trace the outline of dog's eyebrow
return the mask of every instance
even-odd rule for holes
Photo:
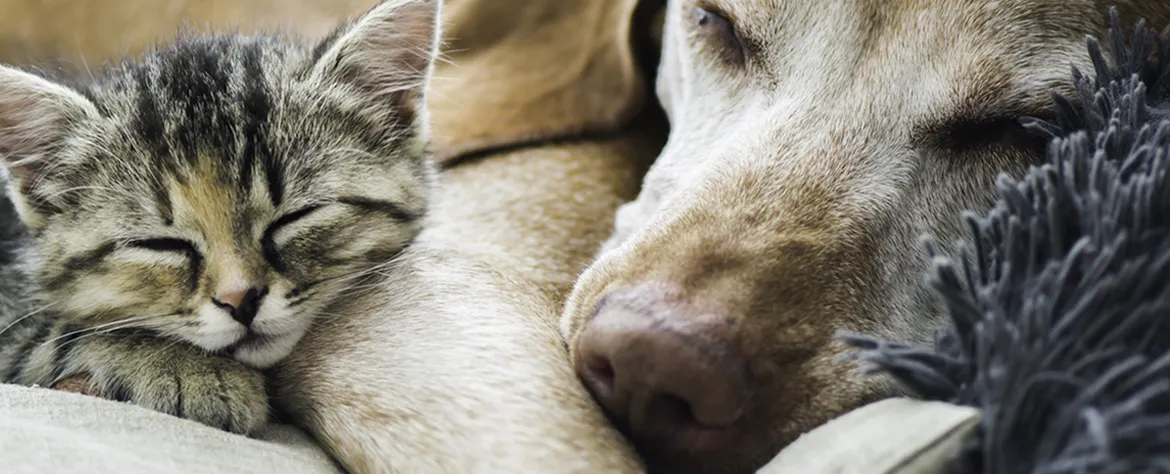
[[[968,149],[993,143],[1013,142],[1024,143],[1029,135],[1024,129],[1020,121],[1023,117],[1052,118],[1055,103],[1050,98],[1044,99],[1026,94],[1006,94],[996,97],[980,94],[962,99],[944,113],[928,119],[914,127],[911,133],[911,142],[916,146],[953,149]]]
[[[973,64],[974,72],[963,80],[969,84],[979,84],[979,87],[970,87],[958,94],[950,105],[923,119],[912,131],[911,142],[918,146],[961,148],[997,141],[1021,139],[1015,132],[1021,127],[1019,120],[1025,117],[1048,119],[1054,115],[1055,104],[1050,94],[1068,85],[1058,81],[1050,83],[1043,81],[1022,84],[1015,80],[1016,76],[992,60]]]
[[[971,98],[960,102],[947,113],[938,117],[933,123],[942,124],[958,122],[983,121],[1001,118],[1019,118],[1027,116],[1044,116],[1049,114],[1054,105],[1050,97],[1031,97],[1017,95],[1001,97],[997,100],[983,100],[979,98]]]

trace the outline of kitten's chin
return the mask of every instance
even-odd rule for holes
[[[309,320],[287,310],[287,302],[272,296],[271,301],[264,304],[252,324],[246,327],[233,319],[227,312],[210,304],[206,305],[201,312],[199,329],[193,336],[186,338],[206,350],[231,357],[247,366],[257,369],[266,369],[276,364],[289,355],[310,326]]]
[[[271,367],[289,355],[299,340],[303,335],[303,331],[289,334],[275,335],[266,335],[254,332],[249,334],[231,348],[232,357],[246,365],[258,369],[265,369]]]

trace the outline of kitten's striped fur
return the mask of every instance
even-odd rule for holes
[[[76,374],[89,374],[104,394],[237,432],[248,432],[266,420],[267,403],[261,370],[286,357],[325,304],[359,288],[416,236],[427,208],[432,171],[423,152],[427,135],[424,92],[436,46],[438,0],[388,0],[315,45],[301,45],[276,36],[231,35],[185,38],[83,84],[68,84],[0,66],[0,149],[10,176],[9,193],[33,242],[24,257],[35,295],[29,312],[0,313],[0,379],[17,383],[47,385]]]

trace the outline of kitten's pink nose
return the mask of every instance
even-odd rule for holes
[[[248,328],[255,318],[259,309],[261,299],[267,295],[268,289],[252,287],[242,291],[223,292],[213,299],[213,303],[229,311],[230,315],[236,320]]]
[[[242,290],[220,293],[215,297],[216,301],[224,305],[230,306],[233,308],[239,308],[242,304],[251,290],[249,287]]]

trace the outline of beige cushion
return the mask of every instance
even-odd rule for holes
[[[980,418],[980,413],[976,409],[943,403],[918,401],[907,399],[888,399],[865,406],[844,415],[804,435],[786,448],[757,474],[936,474],[945,472],[946,462],[964,439],[972,433]]]
[[[253,440],[135,406],[67,392],[0,384],[0,472],[7,474],[107,473],[130,474],[197,474],[246,473],[253,474],[342,474],[331,459],[303,432],[288,426],[270,425]]]
[[[273,424],[253,439],[233,435],[192,422],[129,405],[67,392],[0,384],[0,464],[3,474],[109,473],[128,474],[185,473],[198,474],[242,473],[259,474],[342,474],[341,470],[309,437],[296,428]],[[934,474],[944,472],[945,460],[972,431],[980,420],[978,410],[943,403],[892,399],[870,404],[842,416],[805,435],[784,450],[756,474]]]

